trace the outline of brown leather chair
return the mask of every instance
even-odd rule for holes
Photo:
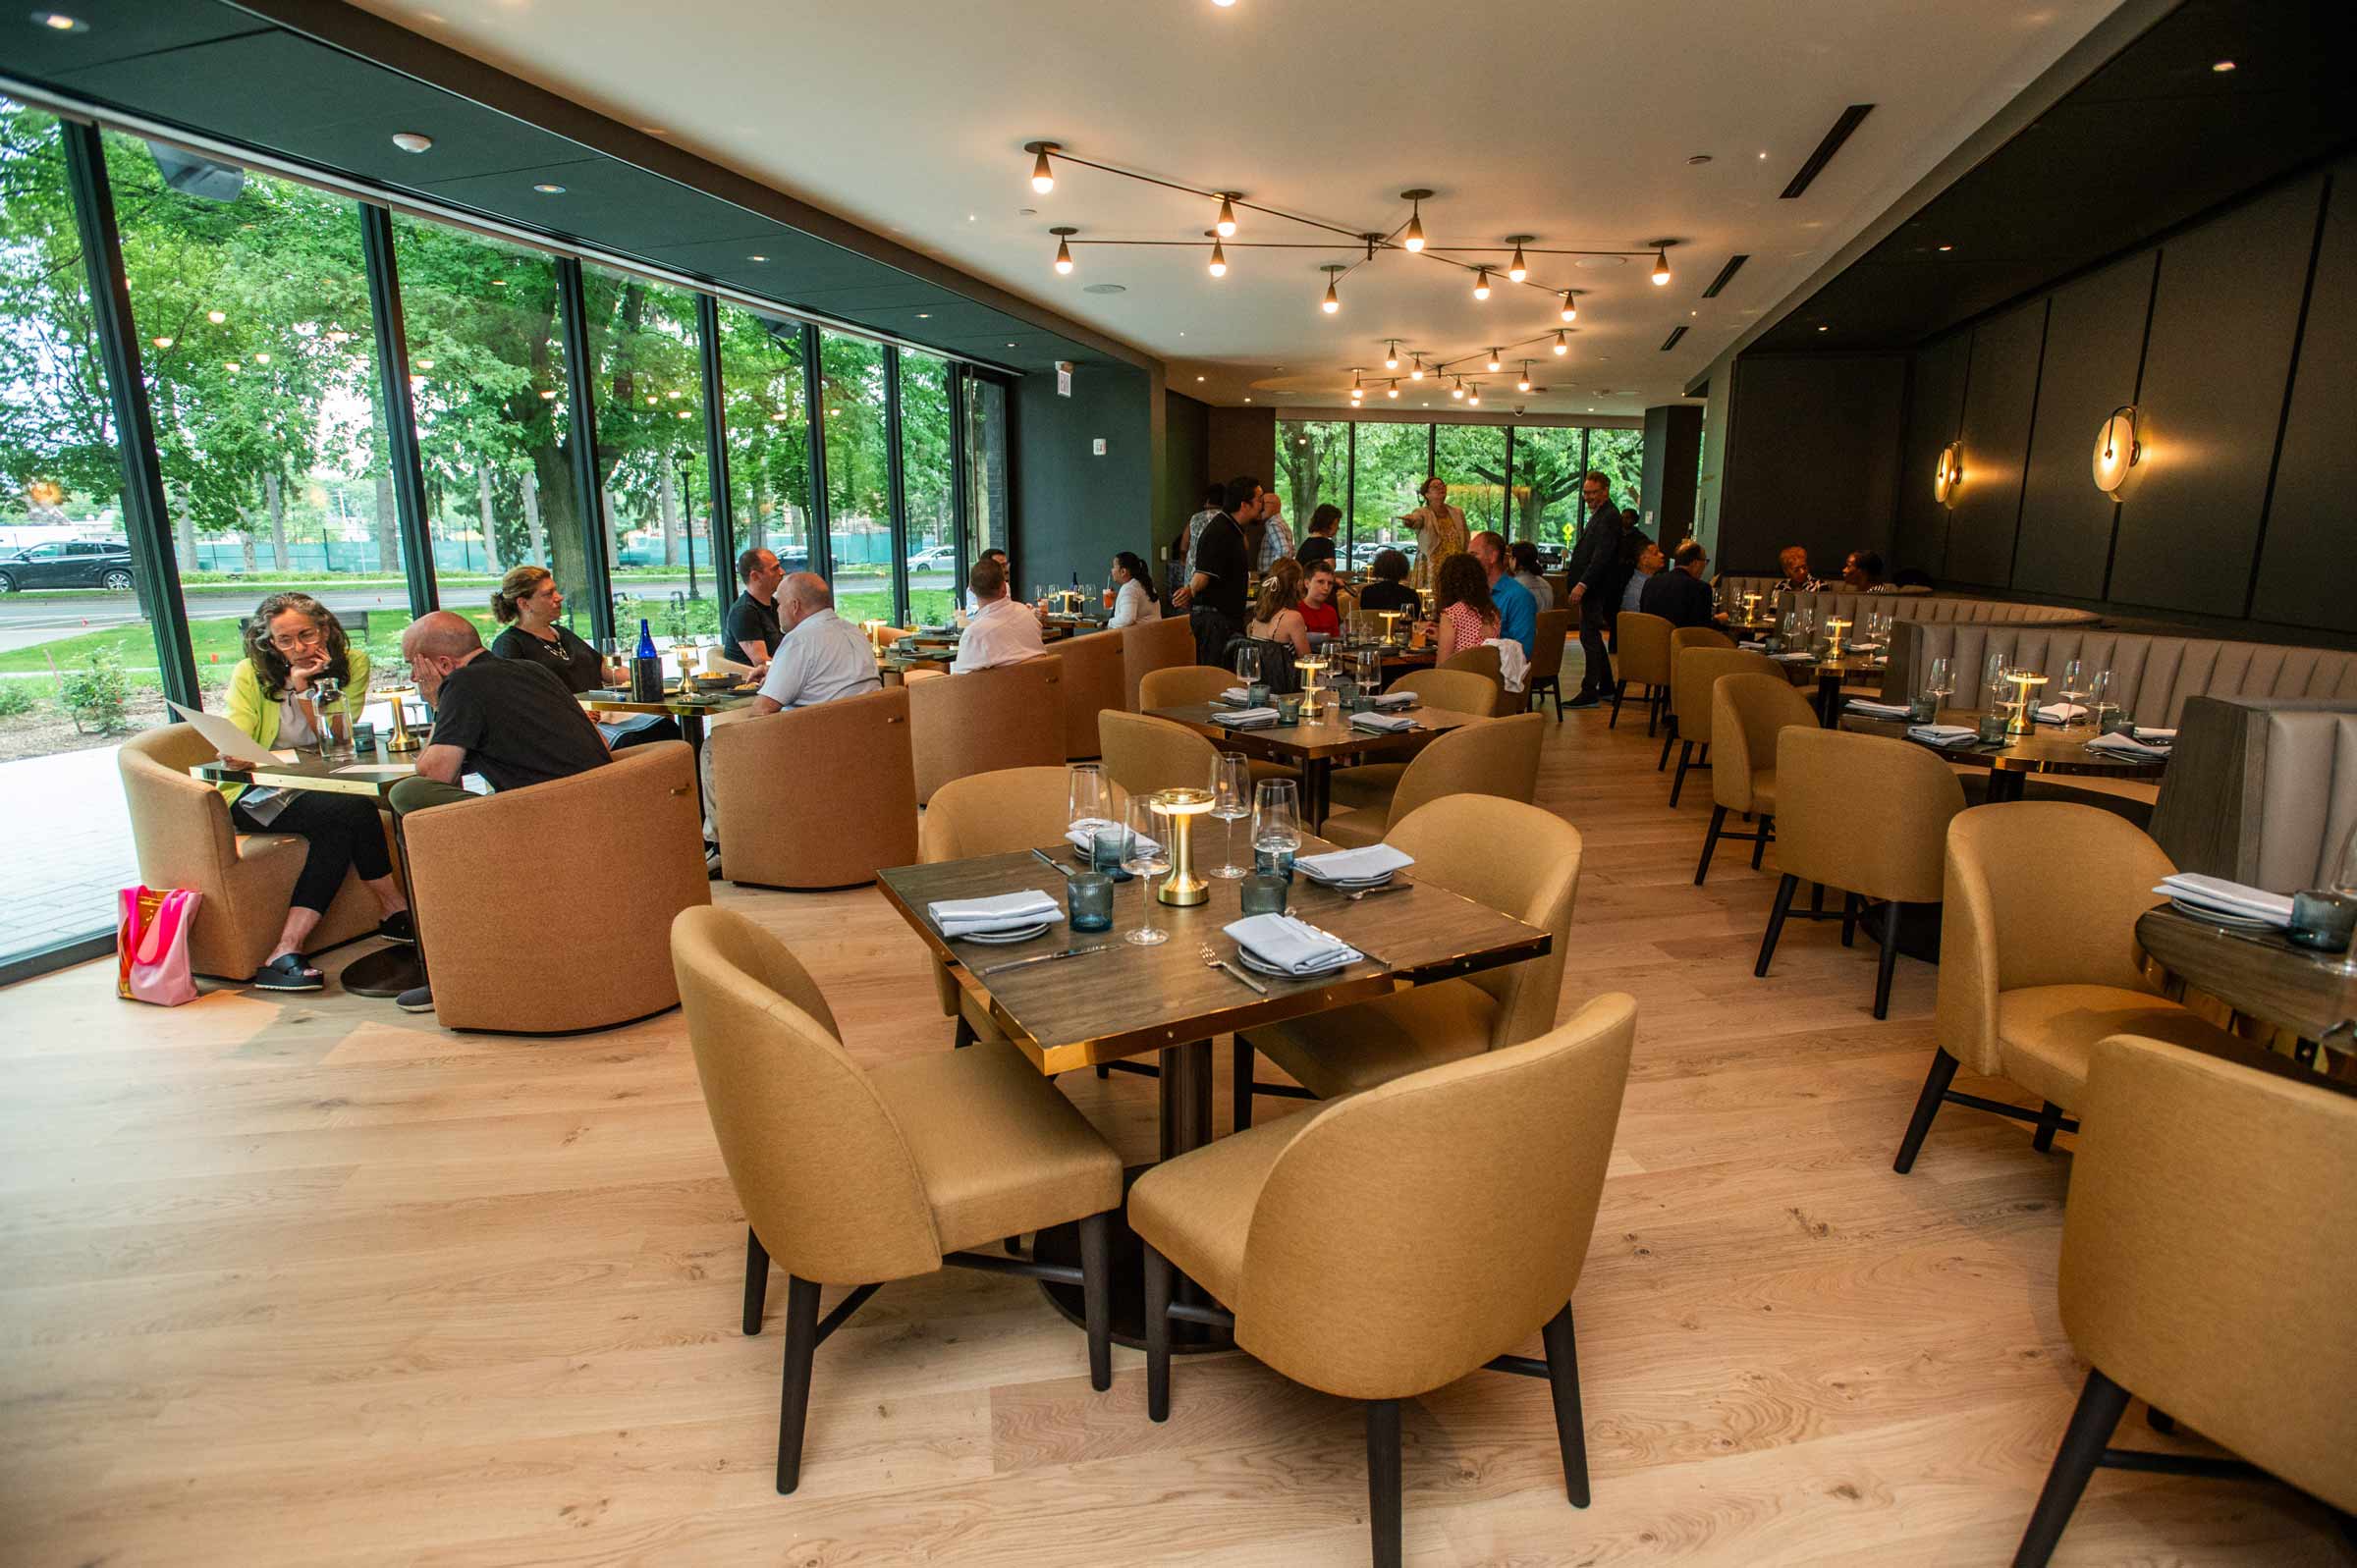
[[[1501,683],[1477,672],[1446,669],[1411,670],[1390,684],[1390,692],[1412,692],[1419,704],[1451,712],[1494,717],[1507,696]],[[1387,810],[1406,764],[1398,763],[1372,763],[1334,770],[1330,784],[1331,804],[1349,807],[1377,807]]]
[[[1893,1167],[1906,1174],[1941,1105],[1949,1100],[2036,1125],[2035,1149],[2049,1151],[2056,1132],[2077,1130],[2064,1114],[2083,1103],[2090,1050],[2110,1034],[2137,1034],[2200,1050],[2234,1049],[2233,1038],[2159,993],[2133,936],[2137,918],[2162,899],[2152,890],[2175,868],[2147,835],[2110,813],[2071,803],[2023,801],[1971,808],[1951,819],[1946,850],[1934,1058]],[[1950,1088],[1958,1066],[2011,1081],[2043,1100],[2038,1113]]]
[[[1141,679],[1134,712],[1146,712],[1154,709],[1210,703],[1238,682],[1233,673],[1212,666],[1187,664],[1149,671]]]
[[[1249,1126],[1253,1093],[1287,1093],[1254,1082],[1253,1052],[1258,1048],[1315,1098],[1337,1098],[1450,1059],[1521,1043],[1554,1026],[1583,853],[1581,835],[1564,820],[1536,806],[1487,795],[1459,794],[1435,799],[1403,817],[1387,841],[1415,858],[1416,897],[1451,894],[1502,911],[1549,933],[1549,953],[1520,963],[1397,993],[1378,1000],[1251,1029],[1234,1040],[1233,1125]]]
[[[1534,798],[1544,730],[1539,714],[1519,714],[1467,726],[1439,736],[1407,762],[1395,790],[1359,806],[1330,812],[1318,835],[1342,846],[1359,846],[1383,841],[1394,825],[1424,804],[1447,795],[1493,795],[1528,803]]]
[[[411,812],[402,819],[418,931],[438,1020],[447,1028],[535,1034],[568,1034],[614,1025],[669,1009],[680,1000],[663,940],[677,912],[710,903],[691,751],[683,741],[661,741],[623,749],[608,765],[564,779]],[[519,911],[511,884],[528,860],[533,911]]]
[[[1195,646],[1191,623],[1186,615],[1166,616],[1162,620],[1134,624],[1123,629],[1124,649],[1124,690],[1128,711],[1140,711],[1139,688],[1144,676],[1151,671],[1195,663]]]
[[[1672,808],[1678,803],[1684,777],[1691,768],[1712,766],[1708,753],[1712,738],[1713,693],[1718,678],[1729,674],[1776,674],[1781,678],[1781,667],[1762,654],[1712,645],[1699,645],[1674,650],[1671,707],[1672,722],[1662,756],[1665,763],[1672,743],[1679,749],[1670,801]],[[1678,628],[1679,636],[1698,628]]]
[[[1099,742],[1096,719],[1100,711],[1129,711],[1122,633],[1106,631],[1069,638],[1055,645],[1055,656],[1063,661],[1062,676],[1066,757],[1073,760],[1096,757]]]
[[[160,890],[187,888],[202,895],[190,931],[190,965],[195,974],[247,981],[277,944],[307,850],[301,838],[288,834],[242,834],[232,826],[227,799],[216,786],[189,776],[188,768],[217,760],[216,749],[188,724],[173,724],[134,734],[117,751],[141,883]],[[305,946],[313,953],[371,935],[383,917],[373,895],[354,872],[348,874]],[[391,850],[390,816],[383,818]]]
[[[2357,1292],[2357,1220],[2346,1198],[2357,1180],[2357,1093],[2249,1053],[2232,1060],[2125,1033],[2099,1041],[2091,1053],[2083,1119],[2065,1215],[2058,1283],[2061,1322],[2089,1376],[2013,1562],[2020,1568],[2044,1568],[2097,1466],[2149,1467],[2138,1452],[2108,1447],[2130,1397],[2141,1397],[2243,1460],[2167,1456],[2170,1473],[2242,1479],[2256,1466],[2338,1510],[2344,1534],[2357,1507],[2357,1338],[2346,1332]]]
[[[1800,881],[1843,890],[1842,944],[1849,946],[1866,899],[1885,899],[1873,1017],[1885,1019],[1898,949],[1899,920],[1905,905],[1939,905],[1943,892],[1948,824],[1966,807],[1963,793],[1952,768],[1926,748],[1893,738],[1815,728],[1811,720],[1779,731],[1772,803],[1781,878],[1754,972],[1765,977]],[[1737,681],[1766,681],[1762,676],[1723,678],[1721,690]],[[1788,697],[1806,709],[1806,701],[1787,686]]]
[[[944,784],[959,778],[1007,768],[1053,764],[1065,761],[1066,735],[1062,704],[1062,661],[1052,654],[1014,664],[907,683],[917,800],[925,804]]]
[[[1712,736],[1719,749],[1711,764],[1714,807],[1694,880],[1696,887],[1704,884],[1718,842],[1725,837],[1753,843],[1752,867],[1759,870],[1766,844],[1776,836],[1778,743],[1781,732],[1794,725],[1814,727],[1818,721],[1814,710],[1781,674],[1741,673],[1720,676],[1712,685]],[[1754,826],[1750,834],[1728,833],[1724,825],[1730,810],[1752,819]]]
[[[1617,614],[1615,638],[1616,683],[1611,720],[1607,729],[1616,728],[1623,697],[1632,683],[1643,688],[1649,737],[1653,735],[1672,684],[1671,634],[1677,629],[1667,618],[1622,610]]]
[[[1434,668],[1443,670],[1469,671],[1483,675],[1499,684],[1503,692],[1502,664],[1498,649],[1485,643],[1469,648],[1461,649],[1447,660],[1439,662]]]
[[[1009,1042],[987,1041],[967,1051],[907,1056],[866,1070],[850,1058],[820,989],[785,945],[735,911],[699,907],[677,917],[668,943],[708,1114],[748,1224],[742,1330],[758,1334],[772,1258],[789,1275],[776,1489],[796,1489],[815,1348],[881,1285],[957,1265],[1078,1284],[1083,1288],[1092,1387],[1110,1387],[1110,1223],[1122,1201],[1122,1161],[1087,1121]],[[1078,1270],[967,1250],[1044,1227],[1078,1221],[1084,1262]],[[822,1285],[855,1286],[822,1324],[817,1314]]]
[[[1577,1508],[1589,1503],[1571,1301],[1590,1242],[1627,1073],[1636,1018],[1633,999],[1613,994],[1593,1000],[1563,1026],[1527,1043],[1408,1075],[1359,1095],[1219,1141],[1152,1168],[1131,1189],[1129,1223],[1144,1240],[1149,1418],[1163,1422],[1170,1414],[1170,1322],[1174,1265],[1230,1311],[1236,1345],[1288,1379],[1339,1397],[1367,1401],[1369,1519],[1376,1564],[1401,1562],[1399,1404],[1484,1368],[1550,1378],[1567,1498]],[[1545,1361],[1510,1355],[1536,1331],[1543,1337]]]
[[[713,726],[705,743],[711,756],[712,811],[720,837],[725,874],[736,884],[798,890],[870,884],[881,869],[911,864],[917,853],[917,815],[907,689],[895,687],[856,697]]]
[[[1562,720],[1563,704],[1561,688],[1561,670],[1572,622],[1571,612],[1565,610],[1549,610],[1538,613],[1530,663],[1525,681],[1525,691],[1529,707],[1535,709],[1544,694],[1553,692],[1558,722]]]

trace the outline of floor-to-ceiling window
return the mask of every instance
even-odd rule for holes
[[[1632,521],[1652,532],[1654,523],[1646,516],[1648,511],[1658,512],[1658,502],[1642,496],[1643,460],[1643,430],[1636,428],[1615,428],[1597,427],[1589,430],[1586,468],[1606,474],[1613,504]],[[1675,550],[1676,540],[1667,542],[1667,549]]]
[[[726,575],[714,579],[709,527],[709,491],[695,300],[689,292],[597,266],[585,266],[583,278],[592,393],[617,629],[629,634],[642,618],[659,637],[716,634],[731,587]]]
[[[963,558],[970,564],[988,547],[1011,551],[1010,485],[1007,443],[1007,393],[1003,383],[980,375],[967,374],[965,390],[966,428],[961,456],[967,466],[967,533]],[[1021,561],[1014,561],[1015,592],[1024,595],[1029,585]]]
[[[1515,430],[1514,456],[1515,538],[1526,538],[1546,547],[1567,549],[1574,543],[1581,516],[1579,494],[1588,432],[1581,428],[1524,426]]]
[[[391,221],[438,595],[442,608],[466,615],[489,633],[497,629],[487,604],[500,573],[523,563],[551,568],[567,601],[565,619],[584,636],[591,623],[572,453],[567,373],[558,319],[556,267],[551,256],[430,222],[398,215]]]
[[[1449,502],[1464,512],[1468,532],[1487,530],[1505,535],[1507,528],[1507,432],[1497,425],[1440,424],[1435,431],[1435,471],[1450,484]]]
[[[893,551],[889,488],[891,456],[886,438],[885,353],[882,346],[867,340],[822,331],[820,394],[828,499],[828,542],[838,613],[848,620],[889,622],[893,615]]]
[[[905,553],[907,568],[909,616],[919,624],[948,622],[957,597],[954,580],[955,519],[953,478],[957,447],[951,417],[949,392],[950,363],[935,356],[905,350],[900,351],[901,458],[906,516]]]
[[[1320,505],[1332,505],[1344,512],[1344,525],[1338,535],[1338,551],[1347,548],[1349,424],[1345,422],[1280,419],[1276,427],[1275,473],[1273,483],[1284,504],[1284,514],[1297,547],[1308,537],[1313,514]]]
[[[733,516],[738,550],[763,547],[774,551],[790,570],[807,570],[811,561],[808,429],[799,323],[724,303],[719,306],[721,365]]]
[[[118,435],[101,362],[57,122],[0,98],[0,964],[111,927],[113,890],[139,880],[113,753],[126,733],[166,721],[157,644],[149,621],[155,594],[172,591],[125,529]]]
[[[1423,423],[1395,423],[1369,420],[1357,423],[1352,492],[1351,565],[1364,568],[1381,548],[1398,547],[1414,559],[1414,531],[1396,519],[1419,506],[1417,491],[1426,478],[1432,427]]]

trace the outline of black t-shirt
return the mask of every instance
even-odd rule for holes
[[[1368,611],[1399,611],[1420,619],[1422,608],[1419,593],[1403,584],[1375,578],[1367,583],[1359,592],[1359,608]]]
[[[1250,563],[1243,532],[1232,515],[1222,511],[1206,524],[1195,551],[1194,569],[1213,578],[1204,591],[1191,602],[1239,621],[1244,615]]]
[[[508,790],[564,778],[607,764],[611,759],[600,733],[562,680],[540,660],[475,657],[451,674],[437,693],[431,744],[459,746],[465,753],[461,771],[481,773],[497,790]]]
[[[1639,607],[1642,613],[1663,617],[1677,626],[1710,626],[1715,624],[1715,602],[1709,586],[1683,569],[1672,568],[1659,571],[1647,581],[1640,595]]]
[[[1332,537],[1313,534],[1298,544],[1295,557],[1305,573],[1314,568],[1319,563],[1334,564],[1337,556],[1335,542]]]
[[[764,604],[746,589],[734,601],[727,614],[724,632],[725,654],[730,659],[741,662],[744,657],[743,644],[758,639],[768,655],[774,655],[783,637],[783,628],[775,603]]]
[[[552,628],[557,633],[555,641],[546,641],[514,624],[501,632],[490,645],[490,653],[501,659],[536,663],[550,670],[576,694],[605,685],[601,660],[594,647],[560,623]]]

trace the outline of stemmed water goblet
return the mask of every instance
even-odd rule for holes
[[[1141,892],[1141,926],[1124,934],[1124,941],[1133,945],[1158,945],[1168,940],[1168,932],[1155,926],[1155,891],[1152,878],[1168,875],[1172,865],[1170,855],[1171,828],[1155,810],[1152,794],[1142,791],[1129,796],[1124,815],[1125,834],[1122,867],[1138,879]]]
[[[1236,879],[1247,875],[1248,868],[1238,864],[1233,852],[1234,825],[1251,815],[1252,785],[1247,759],[1239,753],[1220,753],[1215,756],[1210,782],[1213,801],[1208,814],[1225,822],[1223,862],[1211,874],[1224,879]]]

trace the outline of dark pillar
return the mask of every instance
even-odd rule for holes
[[[1640,523],[1668,551],[1692,531],[1695,522],[1703,410],[1700,406],[1664,406],[1647,408],[1644,418],[1643,504],[1654,514],[1651,524]]]

